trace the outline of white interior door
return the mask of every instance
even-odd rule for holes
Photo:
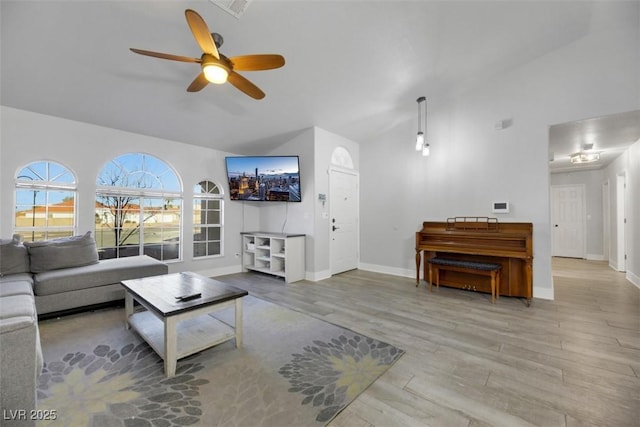
[[[565,186],[551,186],[552,222],[552,255],[555,256],[581,258],[585,258],[585,225],[584,186],[580,185],[573,186],[569,185]]]
[[[358,268],[358,174],[353,172],[346,172],[330,169],[330,225],[331,275]]]

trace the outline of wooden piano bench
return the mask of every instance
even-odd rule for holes
[[[427,260],[429,264],[429,289],[431,292],[432,286],[433,270],[435,270],[436,282],[437,289],[439,288],[440,270],[445,270],[461,272],[487,276],[491,277],[491,300],[493,304],[496,298],[499,298],[500,276],[501,265],[497,263],[480,262],[472,261],[458,260],[435,257]]]

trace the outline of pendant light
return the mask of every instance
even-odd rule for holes
[[[415,147],[416,151],[420,151],[423,156],[429,156],[430,152],[430,147],[426,140],[426,134],[425,136],[427,121],[426,99],[423,95],[417,99],[418,107],[418,130],[416,138],[416,142]],[[424,106],[424,129],[422,126],[422,110]]]

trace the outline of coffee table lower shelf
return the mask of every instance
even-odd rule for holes
[[[176,334],[177,342],[175,359],[177,360],[230,340],[236,337],[234,328],[207,314],[178,322],[176,326]],[[129,323],[144,339],[162,359],[166,361],[165,346],[165,329],[162,321],[148,310],[135,313],[129,317]]]
[[[191,272],[176,273],[122,281],[125,292],[125,314],[127,328],[133,328],[156,352],[163,359],[165,375],[170,378],[176,374],[177,360],[230,340],[235,339],[235,345],[238,349],[242,347],[242,300],[249,292]],[[235,321],[232,326],[209,315],[217,311],[234,307]],[[190,295],[196,293],[201,296],[197,299],[182,301],[175,299],[171,295]],[[135,309],[134,300],[142,307]]]

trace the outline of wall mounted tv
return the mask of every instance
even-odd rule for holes
[[[298,156],[239,156],[225,158],[231,200],[260,201],[270,201],[301,202],[300,170]]]

